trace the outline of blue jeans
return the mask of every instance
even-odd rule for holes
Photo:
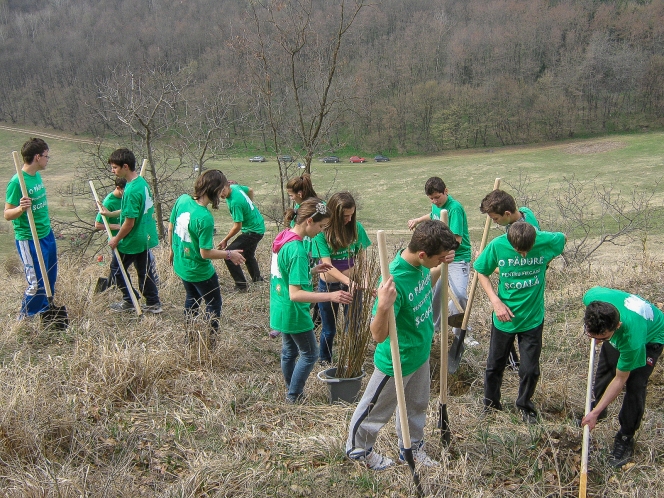
[[[184,308],[185,318],[194,318],[200,314],[200,306],[204,300],[206,304],[205,312],[210,318],[210,324],[213,332],[217,332],[219,325],[219,318],[221,314],[222,304],[222,299],[217,275],[215,271],[212,277],[206,280],[198,282],[194,282],[182,281],[185,289],[186,294]]]
[[[19,256],[23,264],[24,272],[28,286],[23,296],[20,313],[20,317],[31,316],[41,313],[49,308],[49,304],[35,246],[33,240],[15,240]],[[50,231],[48,235],[38,241],[41,249],[52,295],[54,294],[58,268],[56,243],[53,231]]]
[[[319,356],[321,361],[332,362],[332,350],[334,338],[336,334],[336,317],[339,310],[339,304],[328,302],[318,302],[322,326],[320,338],[320,352]],[[348,290],[348,287],[340,282],[328,283],[322,280],[319,280],[318,292],[334,292],[340,290]],[[344,305],[344,312],[347,312],[348,305]]]
[[[314,331],[311,330],[307,332],[297,333],[282,333],[282,344],[281,365],[282,371],[287,388],[287,397],[292,401],[297,401],[303,394],[304,386],[309,375],[313,369],[318,358],[317,343]]]

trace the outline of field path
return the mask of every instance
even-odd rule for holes
[[[89,139],[85,139],[75,138],[38,131],[20,128],[4,125],[0,125],[0,129],[18,133],[25,133],[29,135],[38,135],[46,138],[71,142],[79,143],[94,144],[95,142]]]

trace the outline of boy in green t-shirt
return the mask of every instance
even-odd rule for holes
[[[430,376],[429,359],[434,329],[432,305],[432,285],[440,275],[439,266],[441,262],[451,263],[459,246],[455,236],[444,223],[436,220],[426,220],[418,224],[408,245],[390,264],[390,277],[379,286],[373,311],[374,317],[370,327],[373,338],[378,343],[374,356],[375,368],[364,393],[351,419],[346,446],[346,454],[350,459],[364,463],[369,469],[382,470],[392,465],[393,460],[372,450],[379,431],[392,416],[397,406],[396,392],[388,332],[389,310],[394,309],[398,337],[409,429],[415,461],[428,466],[438,465],[424,451],[424,428],[430,392]],[[400,447],[403,449],[398,411],[396,426]],[[400,461],[405,460],[401,451]]]
[[[466,212],[461,204],[448,194],[448,189],[442,179],[438,177],[430,177],[425,184],[425,193],[431,201],[431,212],[418,218],[409,220],[407,225],[411,231],[421,222],[428,219],[440,220],[441,212],[444,209],[448,211],[448,224],[460,245],[457,251],[454,262],[449,265],[449,285],[451,290],[457,298],[460,305],[465,308],[467,303],[467,292],[471,254],[471,250]],[[434,322],[436,330],[440,330],[440,323],[442,282],[437,282],[434,291],[433,304]],[[464,341],[465,345],[470,347],[477,346],[478,342],[469,334],[466,334]],[[457,309],[453,301],[449,301],[449,314],[464,312]],[[453,328],[454,333],[458,336],[460,332],[460,328]]]
[[[494,309],[484,388],[484,405],[502,411],[500,399],[503,374],[515,336],[518,340],[521,359],[519,369],[520,384],[516,406],[521,412],[525,423],[537,423],[537,413],[531,399],[536,387],[540,374],[539,360],[542,346],[542,336],[544,312],[545,275],[549,262],[562,253],[566,240],[564,233],[538,232],[530,223],[514,223],[507,233],[492,240],[474,263],[480,284],[485,291]],[[497,267],[499,271],[498,293],[494,292],[490,278]]]
[[[583,302],[586,307],[584,318],[585,334],[603,343],[595,376],[593,409],[583,418],[582,425],[588,425],[592,431],[598,420],[607,417],[606,409],[619,395],[626,388],[619,416],[620,429],[615,436],[613,450],[609,462],[612,466],[621,467],[631,460],[633,454],[634,434],[639,429],[645,408],[647,383],[664,346],[664,313],[655,306],[636,295],[619,290],[593,286],[583,297]]]
[[[522,222],[527,222],[531,224],[538,230],[540,230],[539,224],[534,214],[529,208],[525,207],[517,208],[515,199],[508,193],[499,189],[495,189],[484,197],[480,206],[480,212],[487,215],[497,224],[505,228],[505,233],[513,223]],[[510,356],[508,361],[510,366],[513,370],[518,371],[519,363],[518,355],[513,344],[510,352]]]
[[[265,226],[263,217],[258,208],[253,201],[253,191],[250,187],[227,183],[221,193],[221,197],[225,199],[234,224],[229,232],[218,245],[218,249],[241,250],[246,260],[245,264],[253,282],[264,282],[255,254],[258,244],[265,234]],[[244,292],[248,291],[248,284],[241,267],[226,260],[227,269],[235,282],[235,291]],[[229,241],[238,233],[241,234],[228,246]]]
[[[162,309],[158,294],[157,279],[154,270],[154,265],[150,264],[149,250],[159,244],[155,221],[153,217],[154,211],[152,193],[148,183],[136,170],[136,158],[130,150],[124,148],[115,150],[108,159],[108,163],[117,177],[124,178],[127,182],[122,199],[120,218],[120,229],[109,241],[109,246],[113,249],[117,248],[124,268],[128,269],[133,263],[138,275],[139,290],[146,299],[146,305],[142,307],[143,311],[154,313],[161,313]],[[122,292],[123,301],[111,304],[111,309],[115,311],[130,311],[134,309],[128,287],[132,282],[126,283],[118,266],[113,259],[111,266],[114,280]],[[100,213],[108,218],[113,214],[100,204]]]
[[[12,223],[14,229],[17,249],[24,268],[24,272],[28,285],[23,297],[19,317],[31,316],[41,313],[49,308],[49,304],[45,289],[40,267],[26,211],[31,208],[33,214],[38,238],[52,294],[54,293],[57,276],[57,251],[55,239],[51,226],[45,187],[39,172],[45,170],[50,158],[48,146],[44,140],[37,138],[31,138],[22,146],[21,153],[24,163],[21,171],[28,191],[28,197],[23,197],[17,173],[12,177],[7,186],[4,218]]]

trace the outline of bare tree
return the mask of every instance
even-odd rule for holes
[[[265,111],[271,140],[278,158],[284,150],[301,150],[306,172],[310,173],[313,156],[330,143],[331,130],[340,115],[351,107],[352,96],[347,83],[338,76],[344,64],[342,53],[345,47],[343,42],[365,4],[363,0],[324,2],[309,0],[296,0],[292,2],[283,2],[276,0],[252,0],[249,5],[250,20],[253,26],[247,27],[243,37],[236,40],[236,47],[244,56],[251,75],[251,83],[260,111]],[[286,207],[285,183],[289,165],[278,159],[282,207]]]

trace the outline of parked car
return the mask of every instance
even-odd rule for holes
[[[264,156],[254,156],[249,159],[250,162],[266,162],[266,160]]]
[[[366,159],[358,156],[353,156],[351,157],[350,158],[350,163],[365,163],[366,161]]]
[[[335,156],[327,156],[322,159],[322,162],[327,163],[338,163],[340,162],[339,157]]]
[[[289,163],[293,162],[294,159],[293,156],[287,155],[283,155],[285,156],[279,156],[279,161],[283,163]]]
[[[386,162],[390,161],[390,158],[386,156],[382,155],[378,155],[374,157],[374,161],[377,162]]]

